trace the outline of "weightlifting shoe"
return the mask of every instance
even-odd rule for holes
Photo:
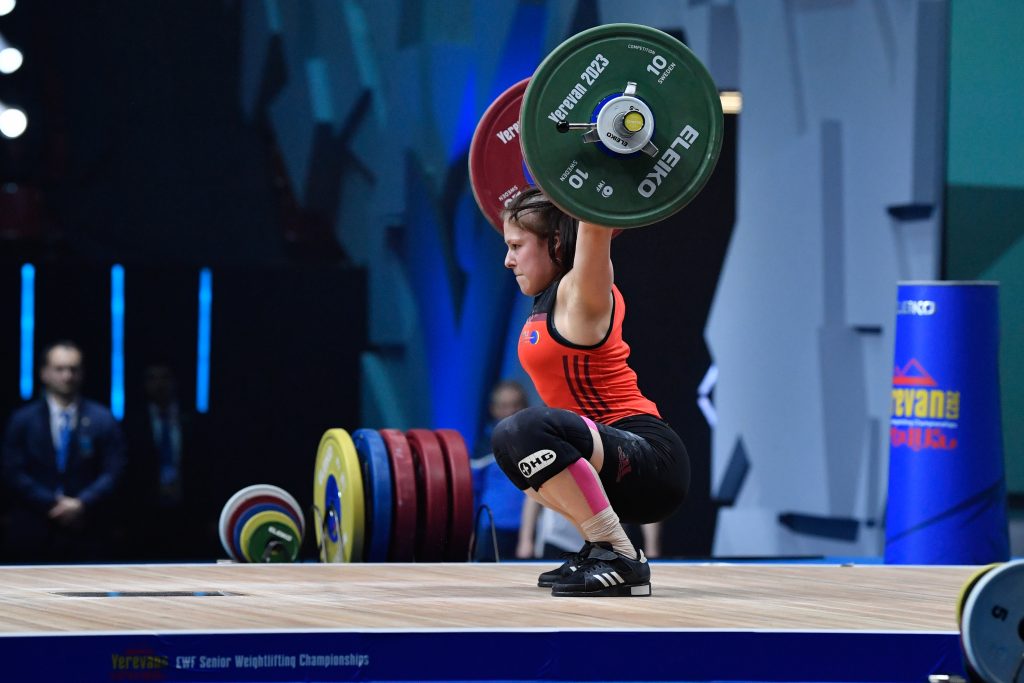
[[[614,551],[610,543],[601,542],[592,544],[588,554],[571,574],[556,581],[552,586],[552,596],[575,597],[650,596],[651,592],[649,563],[641,550],[636,549],[637,559],[626,557]]]
[[[560,567],[540,574],[538,578],[538,587],[550,587],[557,581],[572,574],[588,555],[593,545],[589,541],[584,543],[581,549],[575,552],[567,552],[561,553],[561,557],[566,560]]]

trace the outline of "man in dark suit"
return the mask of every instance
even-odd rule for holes
[[[208,460],[199,417],[179,400],[178,382],[169,363],[156,359],[146,365],[143,376],[144,406],[130,412],[124,421],[129,453],[125,482],[129,541],[125,545],[125,559],[158,561],[211,559],[217,556],[219,545],[217,530],[221,501],[212,500],[208,492],[218,486],[207,470]]]
[[[71,562],[109,559],[109,506],[124,465],[125,451],[120,427],[107,408],[79,395],[83,377],[82,352],[73,341],[59,341],[44,349],[40,378],[45,393],[41,399],[25,405],[11,416],[4,438],[2,452],[3,483],[7,490],[10,508],[6,538],[8,558],[18,562]]]

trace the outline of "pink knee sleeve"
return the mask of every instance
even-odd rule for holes
[[[611,506],[601,484],[597,473],[587,460],[580,458],[566,469],[571,475],[584,496],[593,514],[596,514]]]

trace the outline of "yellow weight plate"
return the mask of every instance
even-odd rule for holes
[[[957,624],[961,623],[963,615],[963,610],[968,596],[971,590],[984,575],[996,567],[1000,566],[1003,563],[993,563],[980,568],[974,573],[969,578],[962,587],[959,593],[957,603]]]
[[[362,561],[365,529],[365,513],[364,490],[360,465],[356,449],[348,431],[336,427],[325,432],[318,447],[314,479],[314,524],[321,561],[330,563]]]
[[[246,559],[250,562],[263,562],[266,549],[273,542],[280,543],[280,549],[271,556],[271,561],[293,561],[297,555],[300,541],[294,521],[284,512],[275,510],[267,510],[255,514],[243,525],[240,536],[240,547]]]

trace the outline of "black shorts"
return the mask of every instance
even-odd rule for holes
[[[611,425],[597,424],[604,451],[604,463],[599,474],[612,506],[622,522],[643,524],[664,520],[680,506],[687,494],[690,478],[689,457],[681,439],[665,421],[650,415],[638,415],[622,419]]]
[[[637,415],[617,421],[612,425],[596,424],[604,449],[604,462],[599,475],[612,506],[622,522],[647,523],[664,520],[682,503],[688,490],[690,475],[689,460],[685,447],[678,436],[665,421],[650,415]],[[593,436],[587,422],[573,411],[534,405],[500,421],[492,435],[492,445],[496,460],[510,480],[520,489],[534,488],[539,491],[544,484],[581,458],[591,459],[594,446]]]

